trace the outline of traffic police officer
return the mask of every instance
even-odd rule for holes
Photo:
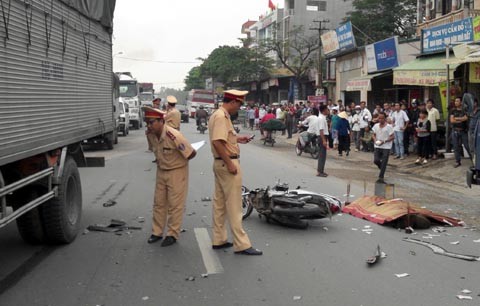
[[[167,225],[168,230],[161,246],[168,246],[173,244],[178,240],[179,236],[184,210],[188,187],[188,161],[196,156],[196,152],[181,133],[165,124],[165,113],[161,110],[148,107],[145,107],[145,117],[148,125],[155,136],[154,143],[157,162],[157,170],[153,212],[152,233],[147,243],[153,243],[163,238],[165,225]]]
[[[215,177],[215,192],[213,200],[213,249],[221,249],[228,248],[233,246],[236,254],[253,255],[262,255],[262,251],[252,248],[249,238],[242,226],[242,174],[239,161],[240,153],[238,143],[247,143],[252,139],[247,136],[237,136],[232,123],[230,116],[236,114],[242,104],[247,91],[229,90],[224,92],[223,105],[216,111],[211,116],[208,123],[209,134],[214,161],[213,169]],[[233,238],[233,244],[227,241],[227,230],[225,224],[227,216],[228,218]]]
[[[167,112],[165,120],[167,125],[174,128],[175,129],[180,130],[181,114],[175,107],[177,102],[177,100],[173,95],[172,97],[171,95],[166,97],[168,105],[167,108]]]

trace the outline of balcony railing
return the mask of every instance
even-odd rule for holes
[[[464,19],[463,18],[480,16],[480,10],[464,9],[465,10],[460,10],[449,13],[431,20],[426,21],[417,25],[417,30],[416,32],[417,36],[421,36],[421,30],[431,28],[438,26],[447,24]]]

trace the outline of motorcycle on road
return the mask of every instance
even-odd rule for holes
[[[250,190],[242,185],[242,197],[243,219],[249,217],[254,208],[258,213],[260,218],[264,217],[268,223],[275,222],[281,225],[294,228],[303,229],[307,228],[309,224],[307,220],[330,217],[340,212],[342,207],[342,202],[335,197],[325,194],[312,192],[298,188],[294,190],[290,190],[287,184],[281,184],[278,182],[275,186]]]
[[[315,135],[311,136],[309,136],[308,132],[305,130],[309,127],[302,126],[298,127],[300,128],[299,134],[297,142],[295,146],[295,151],[298,157],[299,156],[304,152],[309,153],[310,153],[313,159],[319,159],[320,149],[317,142],[317,138]]]
[[[198,132],[199,130],[201,134],[204,134],[207,129],[207,123],[205,118],[200,118],[198,127],[197,128]]]

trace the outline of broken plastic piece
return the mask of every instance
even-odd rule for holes
[[[467,289],[463,289],[461,292],[461,293],[466,294],[470,294],[473,292]]]
[[[185,279],[187,281],[194,281],[195,279],[195,277],[194,276],[190,276]]]
[[[451,242],[449,243],[453,245],[457,245],[461,242],[459,241],[453,241],[455,242]]]
[[[103,203],[103,207],[110,207],[115,205],[118,203],[115,200],[109,199],[107,202]]]
[[[470,296],[461,295],[457,295],[456,297],[461,300],[471,300],[474,299]]]
[[[303,298],[300,296],[294,296],[293,299],[295,301],[300,300]]]
[[[207,278],[208,277],[208,273],[204,273],[206,274],[201,274],[202,279],[203,278]]]
[[[372,265],[378,262],[381,258],[385,258],[383,257],[382,257],[382,253],[378,244],[374,255],[368,258],[366,261],[368,265]],[[383,254],[385,254],[384,252]],[[386,255],[385,256],[386,258]]]
[[[442,255],[464,260],[471,261],[480,261],[480,257],[478,256],[466,255],[449,252],[444,249],[443,248],[432,243],[411,238],[404,238],[403,241],[419,244],[425,246],[429,248],[436,254]]]
[[[145,297],[142,297],[143,302],[144,301],[149,300],[149,297],[147,296],[143,296]]]
[[[202,196],[201,201],[211,201],[211,198],[207,196],[208,197],[203,197]]]
[[[398,278],[403,278],[404,277],[411,276],[407,273],[404,273],[400,274],[396,274],[394,275]]]

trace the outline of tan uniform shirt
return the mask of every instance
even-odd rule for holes
[[[168,109],[165,119],[165,121],[167,125],[175,129],[180,130],[181,114],[176,108],[174,108],[169,110]]]
[[[226,151],[229,156],[239,156],[240,150],[237,141],[237,135],[235,131],[228,112],[221,106],[219,109],[212,114],[210,118],[208,123],[209,129],[209,135],[211,144],[211,148],[214,158],[220,157],[216,151],[213,145],[213,141],[217,140],[221,140],[225,141],[226,145]]]
[[[164,128],[161,136],[157,143],[157,147],[155,152],[159,167],[162,170],[170,170],[180,168],[186,166],[188,163],[188,158],[194,150],[191,145],[179,131],[164,124]]]

